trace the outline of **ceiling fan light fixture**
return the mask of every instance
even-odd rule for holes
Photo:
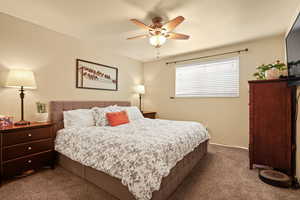
[[[188,35],[173,32],[173,30],[185,20],[184,16],[179,16],[165,23],[162,23],[162,18],[160,17],[156,17],[152,19],[153,24],[149,25],[146,25],[142,22],[136,19],[131,19],[132,22],[141,28],[148,30],[147,34],[141,35],[136,36],[127,38],[129,40],[141,38],[149,37],[149,43],[156,48],[160,47],[165,43],[167,39],[178,40],[188,40],[190,36]]]
[[[156,47],[159,47],[163,45],[166,41],[166,37],[162,35],[154,35],[150,37],[149,40],[150,44]]]

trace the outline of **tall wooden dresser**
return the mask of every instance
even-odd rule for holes
[[[35,171],[45,166],[49,166],[54,167],[54,142],[53,127],[51,123],[31,123],[33,124],[22,126],[15,126],[0,128],[0,184],[3,179],[5,179],[16,176],[20,176],[29,171]]]
[[[254,164],[268,166],[282,171],[294,177],[295,169],[296,135],[295,111],[296,109],[296,86],[289,87],[286,80],[260,80],[258,81],[249,81],[250,97],[249,107],[250,113],[250,135],[249,142],[250,169],[252,169]]]

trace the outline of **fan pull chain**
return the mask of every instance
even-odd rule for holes
[[[160,59],[160,53],[159,48],[156,48],[157,52],[156,53],[156,59]]]

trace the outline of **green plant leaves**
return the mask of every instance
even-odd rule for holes
[[[283,63],[282,64],[279,60],[275,63],[271,64],[266,64],[268,65],[263,64],[257,67],[257,72],[253,74],[254,77],[259,80],[264,80],[266,79],[265,74],[266,71],[273,69],[279,69],[277,70],[282,71],[287,70],[287,66]]]

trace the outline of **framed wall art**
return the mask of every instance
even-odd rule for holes
[[[90,89],[105,90],[117,91],[118,89],[118,68],[105,65],[88,61],[79,59],[76,59],[76,88]]]

